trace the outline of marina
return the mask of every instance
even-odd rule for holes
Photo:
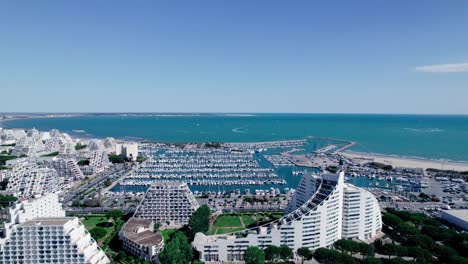
[[[360,187],[400,192],[406,191],[419,192],[423,189],[428,187],[428,183],[423,179],[423,169],[411,169],[395,168],[391,171],[387,171],[360,163],[339,154],[333,150],[341,149],[354,143],[342,140],[307,137],[306,139],[274,142],[240,143],[172,144],[150,143],[142,144],[139,151],[141,156],[149,157],[137,169],[125,177],[118,185],[114,186],[111,190],[115,192],[144,192],[151,184],[178,181],[186,182],[191,190],[202,193],[229,193],[238,189],[243,193],[251,193],[272,188],[277,189],[284,193],[296,187],[301,175],[310,172],[318,172],[338,167],[341,162],[347,163],[346,181]]]

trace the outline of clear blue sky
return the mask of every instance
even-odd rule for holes
[[[468,114],[468,2],[464,0],[443,1],[439,0],[301,1],[218,1],[103,1],[31,1],[11,0],[0,2],[0,111],[109,112],[304,112]]]

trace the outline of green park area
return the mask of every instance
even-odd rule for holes
[[[241,231],[245,229],[250,228],[267,223],[280,218],[283,214],[279,212],[271,213],[247,213],[241,213],[225,214],[218,216],[213,224],[207,233],[211,235],[216,234],[220,234],[233,233]]]
[[[90,234],[97,242],[98,244],[110,259],[115,263],[128,264],[126,263],[139,264],[148,264],[149,262],[142,260],[137,257],[131,255],[122,250],[121,242],[118,237],[118,233],[131,215],[125,215],[121,210],[113,210],[103,214],[92,214],[79,216],[83,224]]]
[[[103,214],[101,215],[88,215],[83,218],[82,222],[85,227],[90,233],[92,237],[96,240],[101,248],[106,249],[114,236],[117,234],[119,229],[116,228],[116,221],[121,220],[119,219],[116,220]],[[122,223],[118,224],[122,226]]]

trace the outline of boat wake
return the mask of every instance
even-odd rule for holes
[[[439,133],[444,132],[444,130],[437,128],[424,128],[420,129],[410,128],[403,128],[406,130],[411,132],[422,133]]]
[[[232,129],[232,132],[237,133],[243,133],[241,134],[247,133],[247,131],[246,127],[240,127]]]

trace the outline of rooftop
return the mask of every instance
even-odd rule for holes
[[[449,210],[443,211],[443,212],[449,215],[456,217],[465,221],[468,222],[468,209],[457,209],[459,210],[451,209],[453,210]]]
[[[70,221],[74,219],[74,217],[59,217],[55,218],[37,218],[33,220],[27,221],[20,225],[23,226],[32,226],[36,225],[49,226],[58,226],[63,225]]]
[[[156,245],[160,244],[162,240],[162,236],[150,230],[152,228],[153,222],[152,220],[136,218],[130,218],[124,226],[122,231],[123,231],[125,237],[130,240],[138,244],[150,246]]]

